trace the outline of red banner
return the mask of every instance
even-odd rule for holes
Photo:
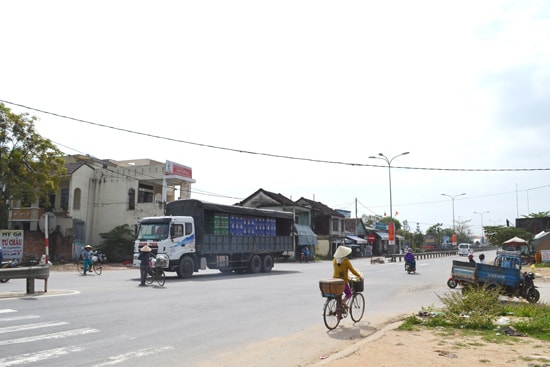
[[[388,222],[388,233],[389,241],[394,241],[395,239],[395,226],[393,222]]]

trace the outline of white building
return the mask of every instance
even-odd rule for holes
[[[133,227],[144,217],[164,214],[164,203],[177,199],[190,198],[191,186],[194,181],[191,168],[171,161],[159,162],[148,159],[140,159],[124,161],[102,160],[80,155],[66,156],[67,175],[61,179],[60,190],[50,196],[51,206],[46,208],[37,203],[26,205],[16,201],[10,211],[9,225],[10,229],[22,229],[28,231],[44,230],[44,218],[47,212],[50,232],[56,231],[64,238],[71,241],[73,245],[72,252],[85,243],[96,244],[101,242],[100,233],[108,232],[117,226],[127,224]]]

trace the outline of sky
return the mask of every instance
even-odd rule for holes
[[[0,101],[15,112],[37,116],[36,130],[67,154],[87,154],[102,159],[122,160],[148,158],[162,162],[169,160],[193,168],[193,198],[228,204],[236,203],[261,188],[296,200],[303,197],[351,212],[351,216],[390,214],[390,174],[393,217],[423,231],[438,223],[451,229],[454,219],[480,235],[482,225],[502,225],[531,213],[550,211],[550,1],[344,1],[207,1],[47,1],[3,0],[1,6]],[[369,158],[382,152],[389,160]]]

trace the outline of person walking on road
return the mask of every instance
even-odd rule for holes
[[[149,271],[149,266],[152,254],[151,253],[151,248],[147,245],[146,245],[141,248],[138,258],[140,261],[140,286],[146,286],[145,282],[146,280],[147,275]]]
[[[86,275],[88,269],[91,271],[93,263],[92,257],[93,255],[92,246],[87,244],[81,254],[83,261],[83,274]]]

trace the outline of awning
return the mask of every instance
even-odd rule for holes
[[[389,237],[388,233],[384,232],[380,232],[376,231],[375,233],[383,240],[389,240]]]
[[[358,244],[367,244],[368,242],[368,241],[362,238],[358,237],[354,235],[346,235],[346,238],[350,239],[354,241]]]
[[[317,244],[317,235],[312,231],[310,227],[306,225],[294,224],[294,227],[296,231],[297,235],[297,245],[300,246],[308,245],[312,245],[316,246]]]

